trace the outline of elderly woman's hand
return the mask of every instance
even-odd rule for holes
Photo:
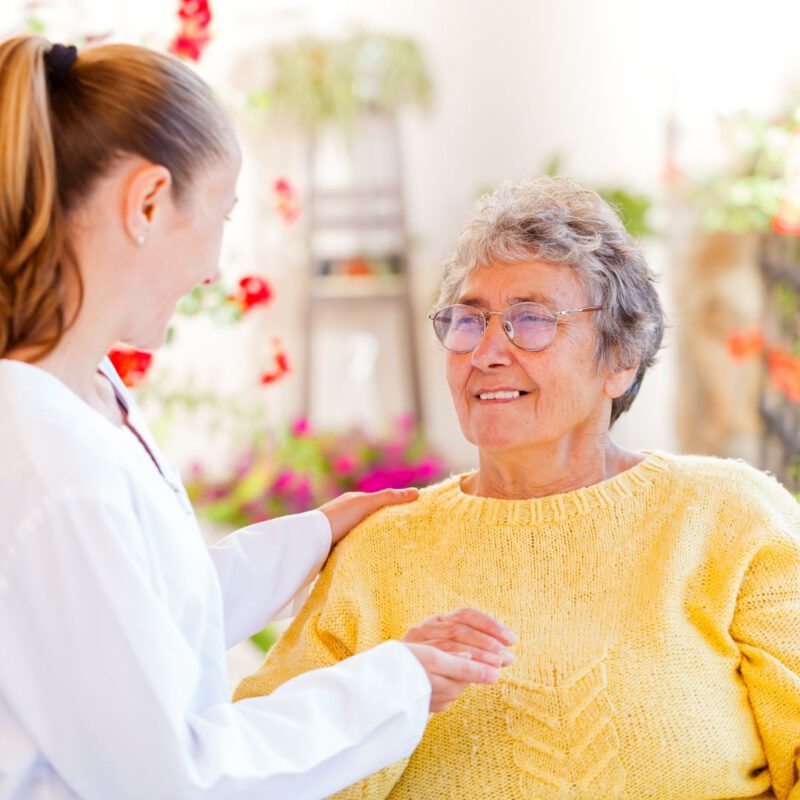
[[[500,678],[497,668],[470,661],[466,655],[450,654],[431,646],[405,642],[425,670],[431,683],[430,711],[435,712],[444,710],[461,695],[470,684],[494,684]]]
[[[348,492],[322,505],[319,509],[327,517],[331,527],[332,535],[332,544],[336,544],[354,527],[370,515],[385,506],[410,502],[417,499],[419,492],[415,487],[405,489],[386,489],[372,493],[356,492]]]
[[[475,609],[465,608],[445,614],[429,617],[409,630],[403,638],[403,642],[426,644],[450,653],[467,655],[473,660],[495,667],[507,666],[513,662],[514,656],[507,648],[515,642],[516,636],[501,623]]]

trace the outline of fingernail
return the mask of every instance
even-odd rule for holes
[[[516,643],[517,637],[515,633],[509,629],[505,628],[503,632],[505,637],[507,641],[511,644]]]
[[[500,654],[502,661],[502,666],[507,666],[511,664],[515,659],[514,654],[509,650],[503,649]]]
[[[492,684],[496,683],[499,679],[500,675],[498,670],[494,668],[490,667],[485,667],[483,673],[483,682],[487,684]]]

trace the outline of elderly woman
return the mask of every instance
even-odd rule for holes
[[[418,617],[455,604],[474,605],[503,618],[518,634],[515,661],[497,685],[484,692],[470,691],[431,723],[416,753],[342,794],[350,798],[657,798],[661,800],[769,796],[800,799],[800,509],[778,482],[738,461],[621,450],[609,438],[610,425],[630,407],[660,345],[664,320],[647,264],[611,209],[594,193],[563,179],[540,178],[502,191],[482,203],[464,230],[446,272],[433,326],[444,348],[447,379],[463,433],[479,449],[478,469],[424,490],[419,504],[385,509],[358,528],[333,555],[306,606],[259,672],[239,686],[239,697],[267,692],[298,673],[340,660],[401,633]],[[453,632],[453,621],[442,619],[441,636]]]

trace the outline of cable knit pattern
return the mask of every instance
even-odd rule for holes
[[[624,769],[619,758],[619,743],[613,719],[614,712],[606,693],[605,664],[601,661],[576,674],[564,677],[554,673],[552,686],[506,682],[503,688],[503,701],[509,709],[506,716],[509,735],[515,739],[514,760],[521,770],[520,789],[522,797],[540,797],[554,800],[576,796],[618,798],[625,783]]]
[[[471,687],[447,711],[434,715],[415,754],[336,796],[350,800],[436,800],[486,798],[501,800],[643,800],[713,800],[761,797],[800,800],[797,754],[800,750],[800,508],[792,496],[769,477],[740,462],[650,453],[640,464],[610,480],[566,494],[517,501],[472,497],[461,490],[462,475],[425,490],[417,503],[383,509],[351,533],[330,558],[308,602],[257,673],[242,681],[236,698],[266,693],[298,673],[335,662],[403,632],[426,616],[466,606],[477,607],[509,624],[517,632],[516,659],[494,687]]]

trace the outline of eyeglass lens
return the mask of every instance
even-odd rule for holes
[[[509,339],[520,348],[531,351],[541,350],[548,346],[554,337],[556,325],[556,318],[548,308],[539,304],[526,302],[514,305],[503,313],[503,327]],[[480,310],[467,306],[455,305],[441,309],[435,316],[433,320],[436,335],[444,347],[449,350],[462,353],[471,351],[479,344],[487,324],[486,316]]]

